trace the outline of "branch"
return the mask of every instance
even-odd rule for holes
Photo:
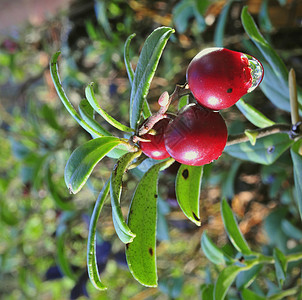
[[[293,138],[293,132],[292,128],[293,126],[285,124],[276,124],[271,126],[254,130],[250,130],[250,133],[254,133],[257,134],[256,139],[267,136],[278,133],[286,133],[291,137],[289,138]],[[236,135],[229,135],[228,140],[226,145],[228,146],[240,143],[249,141],[249,137],[244,133]]]

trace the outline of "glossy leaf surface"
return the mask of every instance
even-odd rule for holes
[[[252,291],[247,289],[243,289],[241,292],[242,299],[245,300],[266,300],[267,298],[261,296]]]
[[[88,274],[91,281],[95,288],[102,290],[106,289],[105,285],[101,281],[98,269],[96,255],[96,230],[97,224],[100,214],[102,208],[105,200],[109,192],[109,182],[107,181],[99,195],[94,208],[90,221],[88,237],[87,248],[87,262]]]
[[[124,60],[131,87],[132,86],[134,78],[134,71],[131,64],[129,53],[129,49],[131,40],[135,37],[135,34],[131,34],[127,39],[124,46]],[[149,106],[147,102],[147,100],[145,100],[143,104],[143,113],[144,119],[147,119],[150,115],[151,117],[151,112]]]
[[[201,182],[203,171],[203,166],[191,166],[182,164],[179,169],[177,174],[176,181],[176,195],[178,203],[182,210],[185,215],[193,222],[200,227],[201,221],[200,223],[199,202],[200,194]]]
[[[136,235],[132,243],[126,244],[126,255],[129,268],[132,274],[137,281],[146,286],[154,287],[157,286],[156,253],[156,229],[157,209],[158,187],[157,189],[158,175],[160,170],[169,166],[174,160],[169,159],[150,168],[144,175],[140,181],[133,196],[130,208],[127,222],[129,227]]]
[[[297,197],[296,197],[299,210],[301,219],[302,219],[302,154],[301,156],[302,148],[302,141],[301,139],[295,143],[291,149],[291,155],[293,163],[294,171],[294,176],[295,186]]]
[[[148,93],[150,85],[154,75],[160,58],[164,48],[169,38],[174,31],[174,30],[168,27],[161,27],[154,30],[149,36],[146,40],[142,49],[137,65],[133,81],[130,99],[130,124],[131,128],[137,129],[143,107],[144,102]]]
[[[262,128],[270,126],[276,124],[265,116],[259,111],[251,105],[247,103],[242,99],[240,99],[236,104],[237,107],[242,113],[251,123],[260,128]]]
[[[237,222],[232,211],[230,207],[225,199],[223,199],[221,203],[221,212],[224,225],[230,240],[235,248],[240,252],[244,254],[249,254],[252,252],[251,251],[247,243],[239,229]]]
[[[235,279],[236,277],[242,269],[242,267],[236,265],[232,265],[223,269],[220,273],[215,284],[214,293],[214,299],[216,300],[220,300],[224,299],[226,295],[229,288]]]
[[[263,265],[259,264],[257,265],[256,265],[250,269],[239,273],[236,279],[236,287],[240,290],[246,288],[251,285],[258,275],[262,268],[262,266]]]
[[[93,114],[94,116],[94,111],[92,107],[89,102],[85,99],[82,99],[79,105],[79,112],[83,120],[91,127],[96,131],[99,132],[99,137],[102,136],[111,136],[113,135],[104,128],[94,119]]]
[[[245,142],[228,146],[223,150],[230,155],[239,159],[250,161],[262,164],[267,165],[271,164],[277,160],[283,152],[284,152],[293,144],[293,140],[291,140],[287,134],[283,133],[278,133],[265,137],[259,138],[254,146],[249,142]]]
[[[110,180],[110,193],[111,199],[112,213],[113,223],[117,234],[120,239],[123,243],[128,243],[132,242],[135,235],[130,229],[126,223],[124,219],[123,214],[121,208],[120,201],[122,189],[122,179],[124,174],[126,170],[133,160],[141,154],[140,150],[139,152],[131,152],[124,155],[120,158],[114,167]]]
[[[60,52],[56,52],[52,57],[50,64],[50,71],[52,79],[58,95],[63,104],[72,117],[78,122],[78,124],[88,132],[93,135],[99,136],[99,132],[96,131],[83,120],[79,114],[75,109],[68,98],[64,90],[59,76],[58,71],[57,61],[60,54]]]
[[[95,111],[101,115],[106,121],[114,127],[122,131],[127,132],[133,132],[134,130],[124,125],[115,119],[102,109],[97,100],[94,93],[93,87],[93,83],[92,83],[88,85],[85,90],[85,94],[88,101]]]
[[[93,170],[97,163],[110,151],[115,147],[121,143],[121,140],[115,137],[100,137],[95,139],[91,140],[80,146],[72,153],[66,165],[64,175],[66,184],[69,189],[71,193],[77,193],[83,186],[86,182]]]
[[[285,256],[282,251],[281,252],[278,248],[274,248],[273,255],[275,262],[275,267],[277,279],[280,288],[282,287],[283,283],[286,278],[287,262]]]
[[[232,258],[227,255],[222,249],[218,248],[208,236],[206,232],[204,231],[202,235],[201,242],[201,244],[202,250],[208,259],[215,264],[224,264],[227,262],[231,262],[232,260]]]

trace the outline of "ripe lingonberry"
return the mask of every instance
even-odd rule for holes
[[[260,83],[263,77],[263,68],[261,64],[256,58],[239,52],[233,51],[223,48],[210,48],[205,49],[195,56],[188,66],[186,74],[189,87],[191,91],[198,103],[207,108],[214,110],[218,110],[227,108],[233,105],[244,95],[255,89]]]
[[[170,156],[166,149],[164,139],[164,132],[168,124],[171,119],[170,118],[166,118],[159,120],[152,128],[155,134],[148,133],[141,136],[144,139],[149,141],[140,141],[139,144],[141,149],[144,154],[151,158],[156,159],[158,160],[163,159],[170,157]]]
[[[197,104],[189,104],[182,109],[173,121],[169,123],[164,135],[166,149],[170,156],[180,163],[197,166],[208,164],[214,160],[218,159],[225,147],[227,139],[227,128],[225,123],[219,112],[215,112],[204,108]]]

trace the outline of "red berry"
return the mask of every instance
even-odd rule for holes
[[[209,48],[202,51],[197,55],[193,59],[189,65],[186,74],[189,87],[196,100],[204,107],[214,110],[218,110],[230,107],[236,103],[242,96],[256,88],[261,82],[263,75],[263,68],[260,62],[253,57],[239,52],[233,51],[223,48]]]
[[[148,133],[141,136],[141,138],[145,139],[146,140],[151,140],[148,142],[140,141],[139,143],[140,147],[144,154],[151,158],[159,160],[164,159],[170,157],[170,156],[166,149],[164,139],[164,132],[167,126],[171,119],[169,118],[164,118],[157,122],[153,127],[157,134],[153,135]]]
[[[215,112],[204,108],[196,104],[191,104],[186,106],[182,109],[174,120],[169,123],[164,135],[166,148],[171,157],[177,161],[184,164],[198,166],[210,163],[214,160],[218,159],[225,147],[227,139],[227,128],[225,123],[219,112]]]

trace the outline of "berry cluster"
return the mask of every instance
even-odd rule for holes
[[[224,150],[227,140],[227,128],[224,120],[218,111],[232,106],[244,95],[255,89],[260,83],[263,77],[263,68],[260,62],[252,56],[222,48],[209,48],[202,51],[193,58],[187,69],[186,75],[189,88],[197,103],[192,103],[182,108],[175,117],[167,116],[156,123],[151,131],[141,136],[140,146],[142,151],[149,157],[156,159],[162,159],[170,157],[181,163],[189,165],[199,166],[210,163],[214,160],[218,159]]]

